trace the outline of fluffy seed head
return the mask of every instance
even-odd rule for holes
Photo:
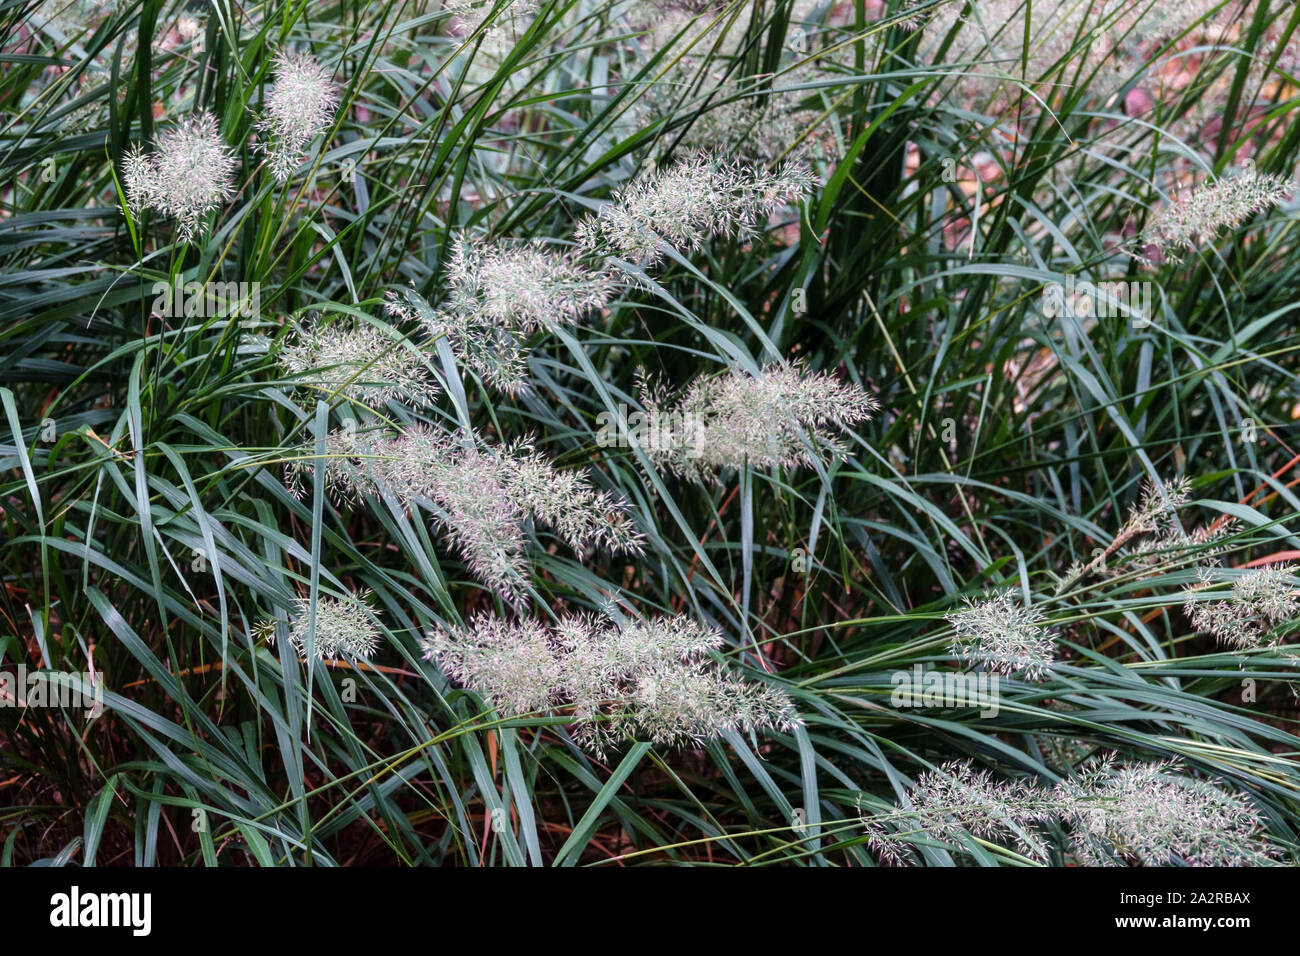
[[[1025,680],[1037,681],[1045,679],[1050,673],[1055,655],[1055,643],[1042,624],[1042,613],[1037,607],[1025,607],[1020,604],[1015,591],[1009,589],[995,592],[977,601],[967,598],[964,608],[944,615],[955,631],[950,646],[950,653],[971,665],[978,665],[1005,675],[1021,675]]]
[[[136,216],[146,208],[152,208],[160,214],[176,219],[179,237],[186,242],[194,237],[206,215],[220,207],[234,192],[233,175],[238,164],[234,155],[221,138],[215,117],[205,112],[182,120],[172,129],[156,138],[154,151],[146,156],[137,145],[127,153],[123,165],[123,179],[129,207]]]
[[[843,450],[830,426],[846,428],[868,419],[879,406],[860,386],[839,381],[830,373],[811,373],[800,363],[767,366],[758,376],[735,374],[699,378],[692,382],[672,411],[665,411],[663,395],[643,385],[641,399],[650,420],[677,420],[689,423],[680,436],[645,449],[654,461],[694,480],[713,480],[715,468],[756,468],[809,466],[824,455],[839,455]]]
[[[281,368],[303,386],[338,395],[358,404],[382,407],[392,400],[417,407],[432,404],[438,393],[436,381],[427,373],[422,355],[402,341],[395,331],[359,321],[356,325],[341,324],[327,325],[316,323],[296,330],[281,347],[277,360]]]
[[[696,744],[731,730],[790,729],[800,721],[788,695],[775,686],[747,682],[715,666],[706,654],[724,644],[721,633],[685,617],[673,617],[620,625],[588,616],[568,616],[549,629],[533,621],[506,623],[480,615],[463,630],[434,634],[424,642],[426,656],[438,660],[453,679],[482,693],[503,714],[517,715],[559,707],[572,708],[575,739],[599,755],[626,739],[642,736],[669,747]]]
[[[1206,560],[1218,553],[1220,546],[1216,543],[1231,529],[1226,525],[1198,530],[1189,535],[1184,529],[1179,514],[1191,498],[1191,483],[1182,476],[1169,480],[1145,480],[1139,502],[1131,508],[1128,517],[1109,545],[1086,564],[1077,561],[1057,587],[1058,593],[1087,574],[1102,571],[1110,564],[1110,574],[1124,567],[1149,568],[1171,563],[1184,564],[1191,560]]]
[[[1057,788],[1066,806],[1062,816],[1073,827],[1072,846],[1084,865],[1108,865],[1117,857],[1149,866],[1168,866],[1178,859],[1193,866],[1230,866],[1259,865],[1269,862],[1274,852],[1261,838],[1262,819],[1243,794],[1225,792],[1208,781],[1173,772],[1169,763],[1122,766],[1106,760]]]
[[[548,640],[547,630],[539,623],[531,620],[509,623],[481,613],[463,630],[435,632],[423,641],[424,659],[437,661],[448,676],[463,686],[473,686],[498,712],[515,716],[549,710],[555,701],[562,678],[560,660]]]
[[[527,579],[525,523],[530,518],[551,528],[559,539],[578,551],[599,547],[638,555],[644,546],[623,505],[607,492],[598,491],[582,475],[557,469],[552,462],[523,442],[499,447],[482,447],[456,441],[437,429],[420,424],[400,433],[333,431],[326,438],[325,482],[340,499],[355,500],[366,494],[390,494],[402,502],[432,504],[457,549],[463,555],[472,574],[511,601],[522,599]],[[289,466],[289,487],[298,494],[314,468],[314,445],[305,445],[301,456]]]
[[[481,321],[477,314],[457,308],[437,309],[412,289],[386,293],[385,310],[396,322],[419,322],[434,340],[445,340],[459,365],[479,376],[489,386],[513,395],[527,386],[526,352],[519,331],[494,323]]]
[[[987,770],[976,770],[970,761],[951,761],[919,775],[909,796],[911,808],[862,817],[868,838],[868,847],[879,860],[890,865],[904,865],[912,860],[911,846],[918,836],[961,847],[971,836],[1012,847],[1033,859],[1046,860],[1049,848],[1038,831],[1038,824],[1051,818],[1063,808],[1050,791],[1021,781],[995,779]]]
[[[307,54],[280,51],[273,61],[273,87],[267,92],[265,110],[256,127],[267,136],[260,147],[269,156],[269,167],[277,180],[286,181],[301,161],[305,150],[314,139],[329,128],[338,103],[338,92],[331,80],[331,72]]]
[[[1176,521],[1176,513],[1190,501],[1191,483],[1186,477],[1180,476],[1173,479],[1156,483],[1149,479],[1144,482],[1142,494],[1138,504],[1133,507],[1121,533],[1159,533],[1172,521]]]
[[[587,313],[605,306],[614,288],[613,278],[606,272],[597,272],[580,264],[571,256],[549,250],[537,244],[514,246],[499,243],[489,244],[458,237],[453,241],[447,272],[447,282],[450,287],[447,308],[473,319],[474,323],[527,332],[574,323]]]
[[[1300,608],[1300,600],[1293,584],[1296,568],[1289,564],[1280,564],[1253,569],[1237,579],[1233,586],[1233,599],[1243,605],[1252,608],[1259,617],[1273,624],[1281,623],[1293,619]]]
[[[1139,241],[1142,245],[1154,245],[1170,260],[1179,261],[1178,256],[1182,251],[1195,249],[1224,230],[1236,227],[1254,215],[1284,201],[1292,190],[1291,184],[1277,176],[1260,174],[1251,166],[1239,175],[1226,177],[1201,186],[1158,211],[1153,217]]]
[[[386,310],[395,320],[419,322],[435,339],[444,338],[458,361],[492,387],[514,395],[527,386],[525,338],[531,333],[577,322],[590,312],[604,307],[618,286],[611,273],[581,264],[575,257],[535,245],[513,246],[502,243],[489,244],[458,237],[453,241],[445,278],[449,294],[437,309],[411,289],[387,293]]]
[[[863,816],[870,848],[884,863],[901,864],[912,861],[912,846],[919,840],[936,839],[957,849],[969,846],[970,836],[1012,847],[1034,859],[1046,860],[1049,848],[1045,823],[1065,824],[1070,830],[1062,849],[1071,851],[1082,865],[1113,865],[1120,862],[1161,867],[1179,862],[1199,866],[1260,865],[1271,861],[1277,850],[1266,841],[1261,818],[1244,795],[1225,792],[1208,781],[1176,772],[1170,763],[1119,765],[1107,758],[1084,770],[1079,776],[1053,787],[994,778],[986,771],[977,771],[969,761],[953,761],[919,775],[909,797],[911,807]]]
[[[367,604],[369,591],[340,597],[320,596],[316,606],[314,656],[319,659],[370,658],[380,643],[380,634]],[[309,597],[296,598],[290,624],[289,643],[300,654],[307,652],[311,621],[311,603]],[[273,644],[275,637],[275,621],[265,621],[259,627],[260,635]]]
[[[608,710],[609,723],[593,721],[584,726],[589,745],[599,753],[618,736],[643,736],[665,746],[694,746],[730,731],[746,733],[768,729],[788,731],[800,722],[792,702],[784,691],[770,684],[745,681],[702,660],[681,664],[662,662],[636,673],[629,681],[627,695]]]
[[[594,255],[612,255],[636,263],[653,264],[663,257],[662,243],[682,252],[693,252],[714,236],[746,237],[754,234],[761,223],[780,206],[796,199],[810,188],[813,178],[807,169],[794,163],[783,166],[774,173],[700,153],[671,167],[639,179],[620,189],[601,211],[580,223],[576,233],[580,246]]]
[[[1230,598],[1225,601],[1207,601],[1199,599],[1202,588],[1212,582],[1213,574],[1209,572],[1202,573],[1202,587],[1185,589],[1185,611],[1197,630],[1214,634],[1224,645],[1243,651],[1263,647],[1276,648],[1282,645],[1282,636],[1272,633],[1278,626],[1294,620],[1300,613],[1300,594],[1292,584],[1296,569],[1287,563],[1250,570],[1234,580]]]

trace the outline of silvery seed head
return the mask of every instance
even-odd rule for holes
[[[572,708],[575,739],[599,755],[628,738],[642,736],[669,747],[696,744],[729,731],[788,730],[801,722],[787,693],[774,686],[747,682],[715,666],[706,654],[724,643],[718,632],[681,616],[621,625],[586,615],[563,618],[551,628],[529,621],[509,624],[481,615],[463,629],[435,634],[424,641],[425,655],[438,661],[453,679],[480,692],[504,715],[516,716],[552,708]]]
[[[1174,772],[1170,764],[1117,765],[1107,759],[1056,788],[1067,807],[1061,816],[1071,827],[1071,846],[1084,865],[1106,865],[1129,860],[1145,866],[1167,866],[1179,861],[1195,866],[1239,866],[1268,864],[1276,851],[1262,839],[1263,820],[1243,794],[1226,792],[1208,781]]]
[[[746,733],[772,729],[787,732],[800,723],[791,699],[784,691],[772,685],[744,680],[703,660],[681,663],[662,662],[636,673],[628,684],[625,696],[606,711],[604,720],[593,720],[584,725],[578,737],[600,754],[617,739],[646,738],[660,745],[672,747],[697,746],[730,731]]]
[[[381,451],[379,471],[385,484],[401,499],[431,502],[457,551],[461,553],[471,574],[509,601],[522,600],[528,581],[525,523],[529,513],[514,500],[501,458],[489,451],[447,443],[438,448],[443,436],[430,429],[412,429],[396,439],[391,449]]]
[[[457,361],[492,387],[513,394],[527,387],[525,338],[533,332],[579,322],[587,313],[604,307],[619,284],[608,271],[589,268],[574,257],[535,245],[514,246],[501,243],[488,244],[458,237],[453,241],[446,274],[447,297],[437,309],[412,289],[387,293],[386,310],[395,320],[419,322],[435,339],[445,339]]]
[[[1130,514],[1121,532],[1159,533],[1168,526],[1171,521],[1177,522],[1176,513],[1190,501],[1191,482],[1183,475],[1173,479],[1157,483],[1148,479],[1144,482],[1142,494],[1138,504],[1131,509]]]
[[[665,670],[677,670],[725,644],[721,633],[687,617],[672,617],[644,622],[628,622],[618,625],[588,615],[565,618],[555,627],[555,641],[564,658],[564,699],[573,706],[578,725],[574,734],[583,744],[600,753],[636,732],[640,717],[647,716],[653,721],[656,708],[671,704],[671,695],[658,697],[658,688],[666,678]]]
[[[581,551],[592,549],[610,549],[632,554],[642,553],[643,540],[630,521],[625,506],[609,492],[599,491],[582,475],[575,471],[560,469],[526,442],[518,442],[507,445],[496,458],[498,471],[515,506],[549,527],[570,546]]]
[[[464,556],[469,572],[509,600],[520,600],[527,584],[524,524],[527,514],[513,502],[496,458],[477,449],[464,447],[433,427],[420,425],[395,435],[385,431],[358,432],[352,429],[335,429],[326,437],[325,484],[338,500],[356,502],[368,495],[390,495],[400,502],[430,505],[457,550]],[[315,468],[314,444],[308,443],[287,470],[290,490],[300,497]]]
[[[1049,790],[1021,781],[996,779],[986,770],[976,770],[969,760],[953,760],[919,774],[909,795],[910,808],[862,816],[870,851],[883,863],[902,866],[913,861],[913,845],[920,840],[936,840],[955,847],[967,845],[971,837],[1012,847],[1032,859],[1047,860],[1049,848],[1040,831],[1040,825],[1064,809]]]
[[[746,237],[753,235],[773,211],[803,195],[812,185],[812,173],[798,164],[788,164],[773,172],[701,153],[622,187],[600,211],[580,222],[576,234],[581,248],[595,256],[614,256],[634,263],[653,264],[662,258],[664,244],[682,253],[694,252],[715,236]]]
[[[1190,539],[1183,526],[1179,513],[1190,501],[1191,484],[1187,478],[1181,476],[1167,481],[1144,480],[1142,495],[1112,543],[1111,549],[1115,549],[1136,538],[1137,542],[1131,558],[1149,563],[1158,563],[1172,551],[1187,549]]]
[[[1106,548],[1098,551],[1089,563],[1076,565],[1057,591],[1088,573],[1102,571],[1115,572],[1125,565],[1156,566],[1168,563],[1186,563],[1188,556],[1207,558],[1218,550],[1213,543],[1226,532],[1226,528],[1204,529],[1190,535],[1184,530],[1179,513],[1190,500],[1191,484],[1187,478],[1180,476],[1170,480],[1145,480],[1139,502],[1131,508],[1127,519]],[[1131,541],[1136,543],[1132,550],[1124,550]]]
[[[578,719],[575,738],[595,752],[602,753],[623,740],[642,737],[666,746],[692,746],[732,730],[744,732],[772,729],[787,731],[800,722],[789,695],[774,685],[746,681],[712,662],[709,653],[725,645],[720,631],[680,616],[618,624],[586,618],[567,619],[555,629],[565,662],[565,693]]]
[[[523,390],[527,384],[526,354],[520,335],[514,330],[494,324],[479,322],[475,314],[454,308],[436,309],[412,289],[405,289],[400,292],[387,292],[385,306],[387,314],[395,320],[419,322],[434,341],[445,340],[459,365],[475,374],[488,386],[512,394]]]
[[[670,440],[645,449],[652,460],[684,476],[703,481],[713,480],[716,468],[800,467],[844,452],[831,427],[846,428],[868,419],[879,406],[860,386],[839,381],[829,373],[810,373],[800,362],[787,365],[769,365],[757,376],[735,373],[702,377],[693,381],[671,411],[664,410],[664,396],[643,385],[641,399],[651,420],[678,420],[689,424]]]
[[[529,332],[575,323],[589,312],[604,307],[616,287],[609,272],[591,270],[571,256],[551,251],[537,244],[515,246],[470,240],[462,236],[453,240],[446,278],[449,289],[447,307],[471,319],[473,324]]]
[[[331,80],[331,72],[307,54],[280,51],[273,61],[274,84],[266,96],[266,107],[257,127],[266,137],[259,147],[268,154],[270,170],[277,180],[287,180],[302,160],[305,150],[315,138],[329,128],[338,104],[338,92]]]
[[[363,322],[327,325],[317,322],[297,329],[286,339],[277,357],[279,366],[301,385],[363,405],[382,407],[391,401],[418,407],[431,404],[438,395],[437,383],[427,372],[423,355],[409,345],[393,330]]]
[[[1161,209],[1153,216],[1139,241],[1142,245],[1154,245],[1169,259],[1179,262],[1178,253],[1194,249],[1226,230],[1240,225],[1256,214],[1284,201],[1292,190],[1291,184],[1278,176],[1259,174],[1252,166],[1239,175],[1222,178],[1212,183],[1206,183]]]
[[[333,430],[327,434],[324,444],[324,458],[319,462],[325,487],[333,498],[342,502],[356,503],[365,495],[382,493],[374,477],[375,450],[369,433],[359,431],[354,422],[348,427]],[[310,490],[318,463],[315,453],[315,441],[309,441],[299,447],[297,455],[288,461],[285,467],[287,488],[295,498],[302,500]]]
[[[987,771],[976,770],[970,761],[954,761],[919,775],[909,797],[912,806],[863,816],[870,848],[884,862],[899,864],[911,862],[914,844],[936,839],[956,849],[968,849],[971,837],[1012,847],[1033,859],[1046,860],[1049,848],[1047,824],[1064,824],[1070,829],[1062,850],[1071,851],[1081,864],[1098,866],[1130,863],[1147,866],[1165,866],[1180,863],[1201,866],[1258,865],[1270,862],[1277,852],[1264,836],[1262,819],[1244,795],[1223,791],[1208,781],[1178,773],[1168,763],[1119,765],[1108,757],[1054,787],[993,778]]]
[[[585,477],[561,469],[523,442],[505,446],[483,446],[457,441],[436,428],[418,424],[398,433],[335,430],[326,437],[325,483],[342,500],[357,500],[363,496],[389,494],[400,502],[431,505],[473,575],[509,600],[517,601],[523,598],[528,578],[524,554],[528,519],[549,526],[560,540],[576,550],[604,548],[639,555],[644,545],[623,504],[606,492],[597,491]],[[315,468],[314,444],[307,444],[289,469],[289,487],[299,493]]]
[[[549,641],[547,629],[537,621],[528,620],[510,624],[486,614],[479,614],[464,629],[435,631],[422,642],[425,659],[438,662],[447,676],[463,686],[472,687],[482,695],[489,705],[504,715],[516,716],[550,710],[556,701],[562,677],[560,661]]]
[[[1260,619],[1274,625],[1292,620],[1300,609],[1300,598],[1294,586],[1296,567],[1287,563],[1251,569],[1233,582],[1233,600],[1250,609]]]
[[[1062,593],[1086,575],[1099,573],[1114,577],[1122,573],[1139,578],[1190,566],[1196,567],[1199,575],[1210,571],[1218,558],[1227,548],[1226,540],[1234,533],[1234,521],[1221,519],[1188,532],[1184,529],[1180,515],[1191,499],[1191,482],[1183,476],[1171,480],[1145,481],[1139,502],[1131,508],[1125,522],[1105,549],[1094,549],[1094,557],[1087,563],[1075,561],[1065,577],[1058,580],[1056,594]]]
[[[1213,634],[1224,645],[1243,651],[1263,647],[1276,648],[1282,646],[1282,637],[1274,632],[1278,627],[1295,619],[1300,613],[1300,594],[1293,585],[1295,568],[1287,563],[1249,570],[1234,580],[1230,597],[1225,601],[1205,601],[1202,592],[1204,586],[1212,583],[1214,575],[1208,571],[1202,571],[1202,586],[1185,589],[1185,611],[1197,630]]]
[[[153,204],[156,189],[153,166],[149,157],[138,144],[132,144],[123,155],[122,179],[128,207],[133,215],[137,218]]]
[[[1043,615],[1037,607],[1023,607],[1012,589],[993,592],[978,601],[967,598],[962,609],[946,614],[945,619],[955,628],[950,647],[951,654],[972,666],[977,665],[997,673],[1020,676],[1029,681],[1043,680],[1050,674],[1055,655],[1055,643],[1050,634],[1042,625]]]
[[[315,658],[329,660],[372,657],[379,644],[380,638],[379,630],[372,618],[373,613],[368,606],[369,591],[342,597],[321,596],[316,604],[315,631],[313,650]],[[303,597],[295,599],[295,607],[290,619],[289,643],[300,654],[307,653],[311,631],[311,600]],[[274,642],[275,621],[265,621],[259,628],[260,634],[269,642]]]
[[[157,137],[151,154],[146,155],[136,146],[127,153],[123,165],[123,179],[129,208],[137,216],[147,207],[176,220],[180,239],[186,242],[195,236],[204,218],[223,204],[234,192],[233,176],[239,162],[221,138],[215,117],[205,112],[182,120],[173,128]]]

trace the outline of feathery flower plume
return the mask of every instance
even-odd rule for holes
[[[368,603],[370,591],[340,597],[320,596],[316,606],[314,655],[317,659],[370,658],[377,648],[380,640],[379,630],[373,621]],[[288,639],[291,646],[300,654],[306,653],[311,621],[311,603],[308,597],[295,598],[295,608],[292,614]],[[266,620],[257,626],[257,635],[269,643],[275,642],[275,620]]]
[[[489,705],[503,714],[514,716],[549,711],[557,700],[562,677],[560,662],[543,625],[533,619],[510,624],[484,613],[474,618],[468,628],[458,631],[437,631],[424,639],[424,658],[437,661],[447,676],[462,686],[471,686],[483,696]]]
[[[995,591],[978,601],[966,597],[963,609],[946,614],[945,618],[955,629],[949,652],[970,665],[980,665],[994,672],[1010,676],[1017,674],[1030,681],[1040,681],[1049,676],[1055,657],[1055,643],[1050,634],[1042,625],[1043,616],[1040,608],[1021,606],[1014,590]]]
[[[1131,510],[1128,518],[1112,542],[1095,560],[1094,564],[1098,566],[1133,539],[1145,535],[1155,538],[1140,546],[1139,552],[1144,554],[1159,550],[1162,544],[1172,541],[1180,542],[1187,537],[1177,513],[1190,501],[1191,482],[1185,477],[1180,476],[1170,481],[1157,482],[1145,479],[1140,500]]]
[[[318,323],[297,329],[282,347],[277,358],[278,364],[288,374],[298,378],[301,385],[342,396],[350,402],[381,407],[393,400],[417,407],[431,404],[437,395],[437,384],[427,373],[423,356],[417,351],[407,347],[391,332],[363,322],[352,325],[325,325]]]
[[[347,427],[330,431],[324,443],[324,459],[322,463],[325,487],[333,498],[341,502],[356,503],[363,495],[381,492],[372,476],[373,442],[368,434],[358,432],[354,422]],[[295,498],[302,500],[310,487],[317,463],[314,442],[310,441],[300,446],[298,456],[286,463],[285,469],[286,487]]]
[[[1125,559],[1139,567],[1180,567],[1193,563],[1204,568],[1209,566],[1227,549],[1223,540],[1236,530],[1236,519],[1219,520],[1207,527],[1198,527],[1189,533],[1184,530],[1179,519],[1172,515],[1164,527],[1150,533],[1147,537],[1139,539]]]
[[[1191,483],[1186,477],[1180,476],[1169,481],[1157,483],[1148,479],[1144,482],[1142,495],[1138,503],[1131,511],[1130,516],[1117,537],[1126,541],[1136,533],[1158,533],[1177,521],[1176,512],[1190,501]]]
[[[233,176],[238,163],[233,153],[221,138],[215,117],[205,112],[182,120],[172,129],[156,138],[154,152],[146,156],[137,144],[124,156],[123,179],[129,208],[136,217],[147,207],[164,216],[175,218],[181,241],[189,241],[196,235],[204,217],[221,206],[234,192]]]
[[[536,245],[512,247],[501,244],[490,245],[456,237],[447,265],[448,298],[438,310],[411,289],[387,293],[386,310],[395,320],[420,322],[435,338],[445,337],[456,359],[493,387],[512,394],[526,387],[524,338],[533,332],[579,322],[585,314],[604,307],[618,286],[611,273],[587,268],[570,255],[551,251]]]
[[[844,449],[827,426],[848,427],[866,420],[879,406],[860,386],[841,382],[829,373],[809,373],[802,362],[769,366],[758,376],[734,374],[698,378],[690,384],[672,412],[664,411],[665,396],[642,383],[640,399],[650,420],[681,420],[692,425],[671,441],[658,443],[645,449],[653,461],[693,480],[712,481],[714,468],[753,468],[810,466],[822,454],[839,455]]]
[[[453,240],[446,281],[450,287],[447,308],[472,318],[478,324],[530,332],[578,322],[586,313],[604,307],[615,289],[614,279],[608,272],[596,272],[576,261],[572,256],[551,251],[537,244],[512,247],[500,243],[491,245],[458,236]]]
[[[1282,645],[1282,637],[1271,633],[1280,625],[1293,620],[1300,614],[1300,596],[1291,583],[1297,568],[1289,564],[1280,564],[1250,570],[1234,580],[1229,601],[1205,601],[1196,599],[1204,586],[1212,583],[1212,573],[1203,572],[1201,587],[1189,587],[1184,591],[1186,613],[1198,631],[1211,633],[1225,645],[1243,651],[1266,647],[1276,649]]]
[[[1140,500],[1131,510],[1128,518],[1108,546],[1097,552],[1088,564],[1076,562],[1055,588],[1059,594],[1084,576],[1102,570],[1110,560],[1134,539],[1138,539],[1138,545],[1131,554],[1122,555],[1120,563],[1156,564],[1162,561],[1177,560],[1177,554],[1198,551],[1202,561],[1218,553],[1214,543],[1229,531],[1226,525],[1188,535],[1177,514],[1190,500],[1190,480],[1181,476],[1169,481],[1145,481]]]
[[[912,841],[917,837],[933,839],[959,847],[972,837],[1011,846],[1024,855],[1040,861],[1047,859],[1049,848],[1037,826],[1059,814],[1063,807],[1050,791],[1022,781],[997,780],[986,770],[975,770],[970,761],[954,760],[919,775],[909,796],[911,808],[861,817],[868,836],[868,848],[880,861],[897,867],[912,861]]]
[[[692,619],[678,616],[616,626],[586,617],[568,618],[555,629],[565,666],[564,692],[578,719],[577,740],[599,754],[623,740],[642,735],[667,746],[684,746],[716,736],[728,729],[747,731],[771,727],[788,730],[797,720],[789,695],[770,685],[743,681],[712,665],[708,653],[724,646],[723,634]]]
[[[398,322],[417,321],[427,330],[433,340],[444,339],[459,364],[474,373],[490,387],[512,394],[522,391],[527,385],[526,353],[520,335],[513,330],[496,325],[479,322],[474,315],[452,308],[441,310],[435,308],[411,288],[398,292],[390,291],[386,294],[385,311],[390,318]]]
[[[1081,863],[1099,866],[1113,864],[1116,857],[1146,866],[1166,866],[1179,859],[1192,866],[1248,866],[1269,864],[1276,851],[1262,839],[1263,819],[1242,793],[1227,793],[1207,781],[1174,772],[1171,763],[1118,765],[1106,759],[1056,788],[1066,805],[1062,817],[1072,828],[1071,846]]]
[[[579,552],[597,547],[639,555],[644,546],[623,505],[607,492],[597,491],[584,477],[560,470],[526,443],[484,448],[459,443],[436,428],[417,424],[398,434],[333,430],[326,438],[325,481],[336,497],[353,501],[366,494],[390,494],[403,503],[433,502],[441,522],[474,575],[508,599],[521,599],[527,579],[524,524],[529,517],[549,526],[560,539]],[[302,456],[289,465],[289,488],[299,495],[314,466],[314,445],[305,445]]]
[[[278,181],[286,181],[301,162],[306,149],[315,138],[329,128],[338,102],[338,92],[331,80],[331,72],[309,55],[280,51],[273,60],[274,84],[266,95],[266,108],[256,127],[267,137],[258,146],[268,155],[270,171]]]
[[[573,708],[575,740],[601,756],[623,740],[643,736],[665,746],[688,746],[732,730],[790,729],[800,721],[788,695],[774,686],[744,681],[714,665],[708,653],[724,645],[721,633],[683,616],[620,625],[585,615],[566,617],[550,629],[532,621],[508,624],[480,614],[465,629],[434,634],[424,641],[425,658],[439,661],[451,678],[482,693],[501,713],[514,716],[561,707]]]
[[[772,212],[808,191],[813,181],[810,171],[797,164],[786,164],[773,173],[738,162],[729,162],[701,153],[670,167],[636,180],[616,191],[612,201],[581,222],[575,232],[580,246],[594,256],[615,256],[635,263],[654,264],[663,257],[663,243],[683,253],[697,251],[704,242],[716,236],[750,237]]]
[[[1138,241],[1138,245],[1155,245],[1170,261],[1180,261],[1178,253],[1184,250],[1193,250],[1225,229],[1236,227],[1254,215],[1284,201],[1292,190],[1291,184],[1278,176],[1259,174],[1251,165],[1239,175],[1222,178],[1212,183],[1205,183],[1187,195],[1164,207],[1155,214]]]
[[[1276,851],[1264,838],[1262,819],[1244,795],[1224,792],[1207,781],[1175,772],[1171,763],[1116,765],[1109,757],[1082,771],[1079,776],[1051,788],[1019,781],[996,780],[986,771],[975,771],[970,761],[953,761],[919,775],[909,796],[911,807],[862,817],[871,850],[884,862],[899,865],[912,861],[912,847],[917,837],[936,839],[957,848],[973,837],[1011,847],[1035,860],[1046,861],[1050,847],[1041,827],[1056,820],[1071,828],[1066,847],[1084,865],[1113,865],[1126,862],[1146,866],[1164,866],[1179,862],[1197,866],[1260,865],[1272,861]]]

